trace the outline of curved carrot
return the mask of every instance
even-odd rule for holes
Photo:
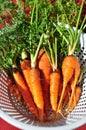
[[[47,118],[48,115],[49,117],[50,111],[50,85],[49,87],[50,83],[50,75],[52,71],[52,68],[48,58],[44,50],[42,48],[39,52],[38,59],[37,58],[38,62],[38,67],[40,70],[41,79],[41,83],[43,87],[42,86],[44,101],[44,110]],[[46,64],[45,62],[46,60]]]
[[[15,81],[18,86],[20,91],[21,91],[23,97],[26,103],[29,108],[29,109],[38,119],[38,113],[37,108],[33,100],[32,96],[28,87],[23,77],[19,71],[18,70],[14,70],[13,72],[13,76]]]
[[[50,79],[50,100],[52,108],[54,112],[55,114],[57,109],[58,104],[57,106],[59,93],[60,81],[60,71],[58,68],[58,70],[52,73],[51,72]]]
[[[69,105],[70,106],[72,99],[72,98],[74,94],[76,84],[80,73],[80,64],[78,60],[75,56],[71,55],[68,56],[64,58],[66,59],[63,60],[62,67],[63,81],[63,88],[61,96],[58,107],[57,112],[57,113],[61,111],[61,107],[64,95],[65,91],[66,88],[68,83],[74,74],[74,80],[72,84],[72,93],[70,98]]]

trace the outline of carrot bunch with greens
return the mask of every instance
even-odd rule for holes
[[[17,16],[13,18],[15,19],[14,25],[10,26],[12,27],[7,26],[3,29],[4,35],[3,37],[3,33],[1,34],[3,39],[4,37],[5,39],[2,44],[1,42],[0,48],[1,52],[1,58],[5,64],[0,64],[2,67],[8,70],[8,73],[10,70],[11,76],[12,74],[14,80],[20,91],[21,92],[24,99],[32,114],[34,114],[37,118],[38,119],[42,121],[43,120],[44,112],[44,103],[43,98],[41,85],[40,80],[40,73],[38,69],[36,67],[36,60],[40,47],[42,43],[43,36],[42,34],[41,38],[39,34],[40,40],[35,36],[34,40],[33,38],[33,34],[31,29],[33,29],[32,26],[35,26],[36,29],[34,33],[37,33],[37,28],[38,10],[37,12],[38,6],[37,7],[38,1],[36,0],[33,2],[32,3],[33,8],[31,14],[31,18],[29,22],[28,23],[28,19],[25,16],[25,14],[22,8],[22,6],[19,0],[18,1],[18,11],[17,9],[18,14],[15,15]],[[27,68],[20,67],[21,53],[22,55],[23,50],[28,52],[29,50],[30,57],[28,56],[30,58],[30,62],[28,67],[30,68],[29,75],[26,75],[28,73],[24,72],[25,76],[21,75],[25,68],[26,69]],[[29,88],[27,82],[28,76],[29,78]],[[36,19],[36,23],[34,22],[34,18]],[[4,41],[8,39],[8,43]],[[39,41],[39,46],[37,41],[37,40]],[[36,8],[34,8],[35,6],[36,4]],[[35,15],[35,11],[36,9],[36,13]],[[22,62],[26,62],[25,60]],[[29,29],[28,29],[28,25],[29,27]],[[14,37],[11,36],[14,35]],[[21,11],[21,15],[20,13]],[[26,42],[25,40],[26,38]],[[22,68],[22,71],[21,70]]]
[[[58,49],[57,44],[57,37],[55,33],[56,33],[55,30],[56,29],[51,29],[50,37],[52,38],[52,43],[51,43],[49,38],[46,39],[47,32],[45,35],[44,33],[44,49],[49,59],[50,63],[52,67],[52,73],[50,73],[50,101],[53,112],[56,114],[57,106],[58,106],[59,96],[59,91],[60,83],[61,73],[59,68],[58,70],[58,62],[57,47]]]
[[[63,107],[67,105],[65,111],[70,112],[75,107],[80,97],[81,93],[81,89],[78,84],[81,71],[81,66],[79,60],[76,55],[80,48],[79,39],[82,32],[85,27],[86,15],[81,22],[81,14],[84,4],[84,0],[83,1],[81,6],[75,4],[75,0],[72,1],[70,0],[68,2],[65,0],[64,1],[60,0],[56,1],[52,4],[52,2],[48,0],[40,1],[42,0],[28,0],[30,1],[22,0],[16,0],[16,3],[14,4],[8,0],[5,2],[3,0],[4,4],[0,6],[1,7],[0,12],[0,20],[4,27],[5,28],[1,28],[0,35],[0,70],[5,69],[10,77],[11,75],[13,81],[8,80],[8,86],[10,90],[19,101],[20,103],[22,96],[31,113],[41,122],[48,120],[50,116],[51,110],[55,118],[58,113],[62,114]],[[11,24],[7,23],[4,13],[9,14]],[[71,26],[74,25],[75,27]],[[72,8],[71,6],[72,3]],[[80,6],[80,11],[79,9]],[[1,13],[2,10],[2,15]],[[77,95],[78,92],[78,97]]]
[[[73,78],[73,83],[72,81],[71,88],[72,90],[68,105],[67,110],[68,111],[72,110],[71,109],[71,104],[74,94],[76,86],[80,73],[80,63],[76,56],[75,57],[74,53],[76,49],[78,45],[79,47],[79,39],[82,32],[85,26],[84,24],[86,19],[86,16],[85,16],[81,25],[79,29],[79,23],[82,10],[84,2],[84,0],[83,0],[79,13],[77,20],[77,22],[75,28],[71,27],[68,23],[67,28],[65,24],[64,26],[62,22],[62,27],[63,25],[65,29],[68,33],[68,34],[67,38],[65,34],[63,34],[61,25],[59,26],[60,25],[55,25],[57,29],[57,30],[63,38],[67,44],[68,46],[68,54],[64,59],[62,64],[62,68],[63,82],[63,87],[62,92],[58,106],[57,110],[57,114],[59,112],[61,112],[63,98],[65,93],[68,82],[72,79],[70,78]]]
[[[43,41],[43,33],[40,37],[40,38],[39,40],[36,36],[36,39],[32,40],[33,36],[31,28],[30,27],[29,40],[29,49],[30,59],[30,63],[29,63],[25,64],[25,61],[21,65],[22,71],[24,75],[24,77],[28,86],[33,97],[34,102],[36,105],[38,110],[39,118],[40,121],[43,121],[44,115],[44,102],[42,88],[40,78],[40,72],[38,68],[37,67],[37,57],[41,46]],[[31,26],[33,26],[33,24],[37,31],[38,23],[38,0],[35,0],[34,3],[33,9],[32,10],[32,14],[30,22]],[[36,21],[36,23],[34,23],[34,22],[34,17]],[[39,41],[36,43],[37,39]],[[36,47],[35,43],[36,44],[38,45]],[[24,63],[25,65],[25,66],[24,68]],[[36,15],[35,13],[36,10]],[[34,7],[35,5],[35,9]]]
[[[44,101],[43,96],[41,83],[40,78],[40,72],[36,65],[36,61],[39,50],[42,43],[43,35],[42,35],[40,39],[39,44],[37,48],[38,49],[34,51],[36,51],[34,55],[31,51],[30,55],[31,59],[30,63],[29,61],[23,61],[21,64],[21,68],[24,75],[24,77],[31,92],[33,97],[33,99],[38,109],[39,115],[40,122],[41,121],[43,121],[44,113]]]

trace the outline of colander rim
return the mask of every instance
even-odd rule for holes
[[[38,127],[40,126],[35,126],[31,124],[24,124],[24,123],[17,120],[13,118],[1,110],[0,111],[0,117],[10,124],[20,129],[26,130],[30,129],[28,130],[38,130],[36,129],[40,130],[44,130],[42,129],[49,130],[54,130],[52,129],[57,130],[57,128],[60,130],[67,129],[65,130],[69,130],[77,128],[85,124],[86,124],[86,117],[81,119],[82,120],[77,121],[74,123],[67,125],[63,126],[49,127],[44,127],[46,126],[40,127],[42,126]]]

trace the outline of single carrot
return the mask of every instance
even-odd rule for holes
[[[49,85],[50,83],[50,74],[52,71],[52,67],[49,60],[47,55],[44,50],[45,49],[41,49],[39,52],[38,59],[37,58],[38,64],[38,66],[41,71],[42,71],[43,75]]]
[[[37,60],[38,65],[37,65],[40,70],[41,80],[42,87],[44,100],[44,109],[46,116],[46,117],[50,115],[50,75],[52,71],[52,67],[46,54],[44,50],[42,48],[39,52],[39,54]],[[46,60],[46,64],[45,62]]]
[[[52,67],[52,73],[50,75],[50,101],[53,112],[54,110],[55,116],[56,114],[56,110],[58,105],[57,105],[59,97],[59,96],[58,92],[59,94],[60,81],[61,73],[60,75],[60,70],[58,68],[58,55],[57,50],[58,52],[57,45],[57,38],[54,34],[53,31],[49,36],[46,42],[46,36],[45,38],[44,41],[45,39],[45,44],[44,49],[49,59],[50,63]],[[49,37],[51,37],[53,41],[52,42],[51,44]],[[45,35],[45,36],[47,35],[47,31]],[[53,35],[53,39],[52,37]]]
[[[40,78],[40,71],[37,67],[37,59],[39,51],[43,42],[44,35],[42,34],[40,37],[40,39],[37,44],[37,46],[34,45],[36,44],[33,45],[31,40],[30,45],[30,49],[29,47],[30,51],[29,55],[30,57],[30,63],[31,67],[29,66],[26,67],[28,68],[23,68],[23,72],[26,82],[31,93],[35,104],[37,108],[39,117],[39,120],[42,121],[44,120],[44,102],[42,88]],[[31,19],[31,23],[33,22]],[[31,39],[31,34],[30,37]]]
[[[41,83],[40,78],[40,73],[39,69],[35,68],[31,68],[33,69],[30,69],[28,76],[28,80],[29,86],[31,92],[35,103],[38,109],[39,115],[39,120],[42,121],[43,121],[44,115],[44,101],[43,96]]]
[[[51,72],[50,79],[50,100],[52,108],[54,112],[55,114],[56,112],[58,104],[57,106],[58,103],[59,95],[60,79],[60,71],[58,68],[58,70],[52,73]]]
[[[71,101],[70,107],[68,112],[72,111],[74,109],[78,102],[80,98],[82,90],[80,86],[76,86],[75,88],[75,92],[73,98],[72,99],[72,103]]]
[[[24,101],[21,93],[19,89],[15,83],[14,83],[10,77],[8,77],[7,81],[10,92],[16,97],[20,104],[23,104]]]
[[[35,68],[31,68],[31,61],[29,59],[25,59],[23,58],[22,62],[21,63],[21,67],[24,77],[29,89],[30,89],[30,91],[32,95],[34,101],[37,107],[39,114],[39,120],[42,121],[43,119],[44,113],[44,109],[43,111],[44,107],[43,109],[44,105],[43,100],[42,89],[41,85],[40,78],[39,70]],[[23,56],[24,54],[24,52],[22,56],[22,57],[24,57],[26,56]]]
[[[29,109],[32,113],[33,114],[38,118],[38,111],[36,106],[33,100],[32,96],[28,87],[23,77],[20,72],[16,69],[14,69],[13,72],[13,76],[15,81],[18,86],[20,91],[21,91],[23,97],[26,103],[29,108]]]
[[[80,73],[80,64],[78,60],[75,56],[71,55],[68,56],[64,58],[66,59],[63,60],[62,67],[63,81],[63,87],[62,92],[59,103],[57,111],[57,113],[61,111],[61,109],[63,98],[65,93],[65,89],[66,89],[68,83],[74,74],[74,79],[72,85],[72,91],[69,103],[69,107],[70,106],[72,99],[72,98],[74,94],[76,84]]]

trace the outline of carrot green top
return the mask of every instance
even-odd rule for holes
[[[77,47],[78,49],[80,45],[79,41],[81,33],[83,33],[83,29],[84,30],[86,26],[85,21],[86,23],[86,15],[85,15],[81,24],[80,25],[80,21],[82,13],[83,7],[85,0],[82,0],[82,2],[79,12],[79,14],[78,14],[76,23],[74,27],[72,26],[71,26],[66,14],[65,15],[66,19],[67,23],[66,21],[67,24],[63,23],[59,23],[57,24],[53,23],[57,30],[63,38],[66,43],[68,47],[68,55],[72,55],[73,54],[76,49],[77,51]],[[67,36],[66,34],[67,31]]]
[[[31,61],[31,65],[32,67],[36,67],[36,61],[38,53],[41,47],[44,47],[44,43],[46,35],[47,36],[49,36],[49,39],[47,39],[48,44],[46,44],[47,48],[45,47],[49,53],[52,65],[55,71],[58,65],[57,62],[57,53],[62,55],[67,54],[67,50],[66,48],[68,44],[68,54],[72,54],[78,44],[77,43],[80,35],[82,31],[85,27],[84,22],[85,24],[86,15],[83,21],[81,18],[81,14],[83,6],[84,0],[83,1],[81,6],[76,4],[74,0],[67,0],[69,1],[63,0],[65,1],[59,0],[55,0],[52,4],[51,0],[42,0],[44,1],[38,0],[16,0],[16,2],[12,2],[11,0],[1,0],[0,9],[0,24],[2,24],[4,28],[0,28],[0,69],[4,68],[8,69],[12,68],[13,63],[17,63],[18,65],[20,58],[21,60],[21,55],[22,51],[29,53]],[[67,23],[69,27],[64,29],[64,25],[63,23]],[[71,27],[76,24],[76,28],[75,30]],[[58,22],[62,23],[60,26],[56,23],[60,23]],[[80,27],[80,31],[78,31],[79,25]],[[80,7],[80,12],[79,10]]]

